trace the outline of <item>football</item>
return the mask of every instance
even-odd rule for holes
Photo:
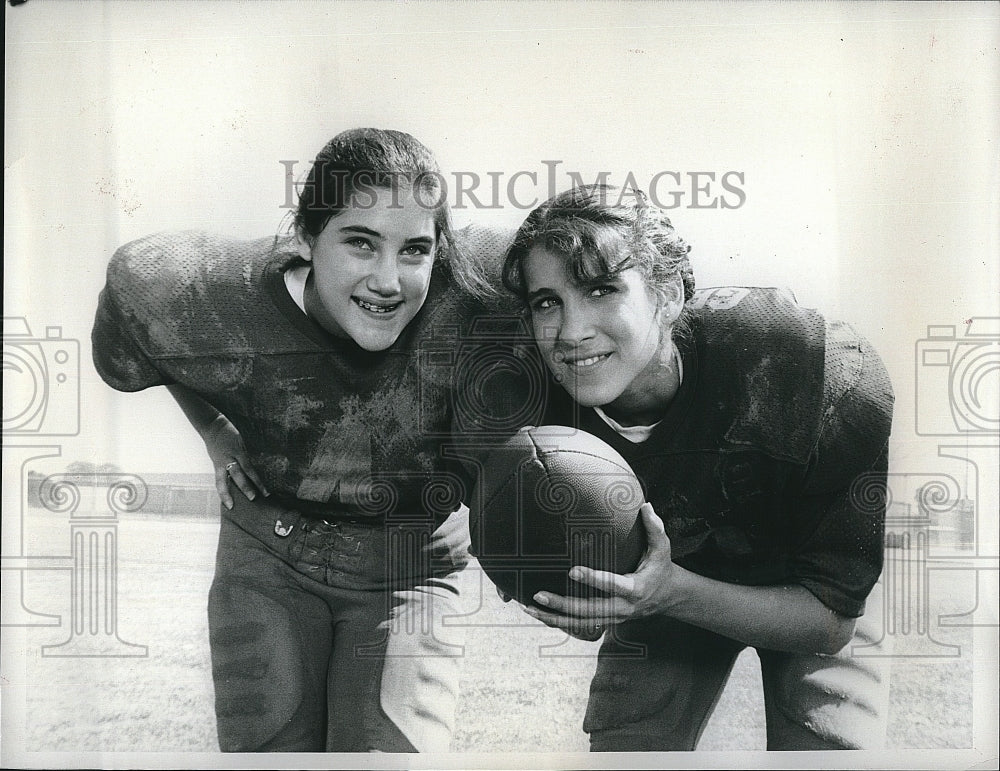
[[[487,455],[469,505],[472,550],[486,574],[502,592],[525,605],[536,605],[531,597],[541,589],[565,596],[598,596],[600,592],[568,578],[568,571],[574,564],[619,573],[633,572],[639,564],[646,547],[645,530],[637,512],[645,499],[639,480],[622,456],[606,442],[587,432],[556,425],[524,428]]]

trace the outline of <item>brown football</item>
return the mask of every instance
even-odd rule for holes
[[[555,425],[523,428],[487,455],[469,505],[472,550],[487,575],[502,592],[526,605],[533,604],[532,595],[541,590],[573,596],[596,596],[597,591],[569,579],[567,573],[572,566],[579,565],[620,573],[633,572],[638,565],[646,549],[646,536],[638,511],[645,499],[639,480],[622,456],[604,441],[586,432]]]

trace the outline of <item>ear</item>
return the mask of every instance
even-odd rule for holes
[[[658,299],[658,312],[661,322],[672,324],[679,317],[684,305],[684,295],[683,284],[679,275],[675,274],[668,280],[665,286],[657,291]]]
[[[306,236],[297,230],[293,238],[293,248],[305,262],[312,262],[311,247]]]

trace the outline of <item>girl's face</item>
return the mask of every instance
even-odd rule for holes
[[[354,195],[350,206],[331,218],[310,247],[303,244],[303,256],[313,264],[306,287],[305,302],[307,313],[333,335],[353,340],[367,351],[385,350],[391,346],[422,307],[428,293],[436,244],[434,212],[414,199],[412,190],[406,189],[367,188],[362,195]]]
[[[584,406],[608,406],[625,415],[639,415],[656,406],[657,394],[662,392],[662,339],[666,344],[666,355],[672,351],[668,333],[660,334],[665,313],[673,315],[665,321],[672,322],[679,310],[669,301],[661,301],[636,269],[627,269],[608,279],[581,284],[572,277],[566,257],[535,246],[524,260],[523,269],[535,340],[551,371],[576,401]]]

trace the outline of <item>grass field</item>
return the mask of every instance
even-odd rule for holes
[[[205,605],[213,567],[217,523],[179,519],[133,517],[118,523],[118,634],[123,641],[149,646],[147,657],[90,659],[42,657],[41,647],[66,640],[71,580],[67,570],[27,570],[25,597],[33,611],[63,615],[63,626],[28,630],[25,675],[31,685],[24,709],[25,750],[32,751],[173,752],[216,751]],[[454,752],[583,752],[588,746],[581,722],[598,645],[572,640],[533,621],[511,605],[504,605],[484,578],[481,607],[469,628]],[[973,638],[967,628],[934,628],[936,641],[960,647],[961,655],[945,658],[893,660],[889,744],[892,748],[966,748],[972,745]],[[755,653],[744,651],[698,750],[764,750],[763,710]],[[69,530],[64,517],[32,509],[25,521],[25,547],[29,554],[69,554]],[[969,590],[963,573],[949,570],[943,579],[952,583],[931,592],[931,615],[967,610]]]

